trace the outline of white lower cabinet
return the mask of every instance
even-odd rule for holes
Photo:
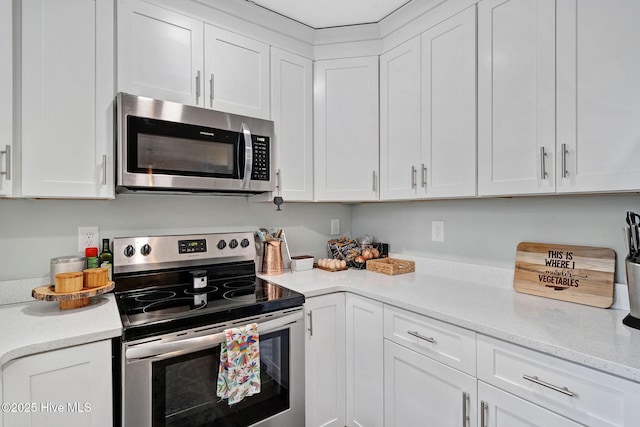
[[[484,383],[480,380],[478,383],[478,399],[480,402],[480,427],[577,427],[581,425],[534,404]]]
[[[584,425],[592,427],[626,427],[637,426],[640,419],[640,384],[614,376],[571,362],[482,335],[478,335],[478,371],[478,380],[492,385],[541,407]],[[500,409],[509,412],[516,411],[503,402]],[[575,425],[573,424],[551,424],[542,423],[521,425]],[[485,398],[491,407],[494,403]],[[518,425],[500,423],[499,425]],[[493,426],[498,424],[488,423]]]
[[[451,427],[475,425],[477,411],[476,404],[476,379],[470,376],[385,339],[384,344],[384,385],[385,390],[384,403],[384,427],[426,426]]]
[[[346,427],[383,427],[383,303],[347,293],[346,299]]]
[[[345,293],[336,293],[307,299],[305,303],[305,319],[306,323],[305,344],[305,409],[306,427],[333,426],[341,427],[345,426]]]
[[[306,299],[305,303],[306,325],[305,355],[306,427],[334,426],[341,427],[383,427],[383,303],[347,293],[335,293]]]
[[[111,341],[105,340],[97,342],[27,356],[10,361],[3,366],[2,371],[3,422],[6,427],[43,427],[56,426],[79,427],[109,427],[113,425]],[[5,404],[16,404],[15,410],[5,410]]]

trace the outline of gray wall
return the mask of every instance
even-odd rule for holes
[[[77,226],[99,225],[101,237],[239,230],[253,230],[258,227],[284,227],[293,254],[309,253],[316,256],[324,255],[326,242],[330,237],[330,218],[340,218],[343,232],[349,231],[355,236],[370,234],[383,241],[389,242],[392,252],[508,268],[513,268],[517,243],[524,241],[610,247],[617,252],[616,282],[626,283],[623,261],[625,254],[622,232],[626,210],[640,211],[640,196],[636,194],[623,195],[557,196],[377,203],[349,205],[316,203],[286,203],[279,213],[271,203],[255,203],[245,198],[196,196],[119,195],[111,201],[37,200],[0,200],[0,281],[47,276],[51,257],[77,253]],[[444,242],[431,242],[431,223],[434,219],[444,221]]]
[[[325,255],[327,241],[330,237],[330,219],[339,218],[344,231],[350,228],[351,208],[340,204],[284,203],[282,212],[276,212],[274,204],[253,202],[244,197],[183,196],[123,194],[110,201],[64,200],[0,200],[0,281],[48,276],[51,257],[77,253],[77,227],[82,226],[100,226],[100,238],[157,234],[214,232],[223,231],[253,231],[259,227],[281,227],[285,230],[292,254]]]
[[[508,268],[514,268],[516,247],[519,242],[525,241],[606,247],[614,249],[617,255],[616,282],[626,283],[624,264],[626,251],[622,235],[627,210],[640,211],[640,197],[636,194],[622,195],[556,196],[538,196],[511,198],[454,200],[367,204],[355,205],[352,211],[353,231],[355,235],[372,234],[379,240],[389,242],[392,252]],[[444,221],[444,242],[431,241],[431,222],[435,221]]]

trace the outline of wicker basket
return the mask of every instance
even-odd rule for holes
[[[388,258],[384,258],[380,259],[374,259],[366,261],[366,269],[373,272],[391,275],[395,275],[413,272],[415,271],[415,264],[413,261]]]

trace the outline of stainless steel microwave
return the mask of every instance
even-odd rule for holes
[[[121,193],[139,191],[150,192],[234,194],[239,193],[255,194],[275,190],[273,165],[274,122],[122,93],[118,93],[116,99],[117,142],[116,147],[116,190]]]

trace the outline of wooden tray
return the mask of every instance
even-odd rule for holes
[[[106,293],[114,289],[115,283],[112,281],[102,287],[88,288],[84,288],[78,291],[63,293],[55,293],[55,285],[47,285],[35,288],[32,291],[32,297],[37,300],[48,301],[58,301],[60,310],[64,310],[82,307],[89,304],[89,298]]]
[[[609,248],[522,242],[517,247],[514,278],[514,289],[519,292],[577,303],[603,308],[607,308],[613,305],[615,261],[615,252]]]
[[[371,259],[366,262],[366,269],[378,273],[390,275],[395,275],[413,272],[415,271],[415,262],[407,260],[403,260],[390,258],[381,258],[379,259]]]

